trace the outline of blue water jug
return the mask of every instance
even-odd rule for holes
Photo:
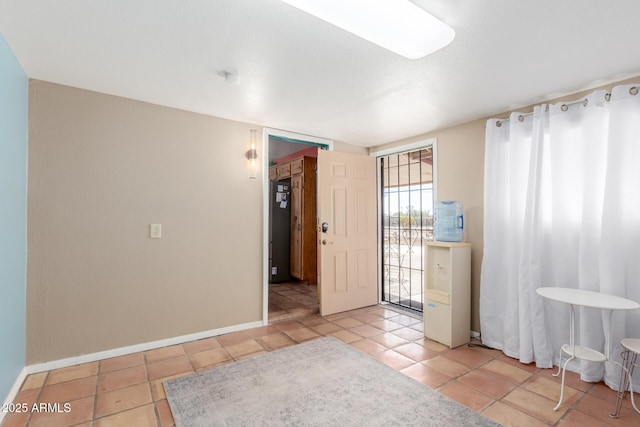
[[[463,240],[464,220],[462,210],[462,204],[457,201],[437,201],[434,206],[434,238],[436,241],[453,242],[459,242]]]

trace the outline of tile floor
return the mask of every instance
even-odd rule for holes
[[[158,349],[31,375],[25,381],[15,401],[31,406],[34,402],[71,403],[71,412],[11,414],[6,417],[2,427],[25,426],[92,426],[96,427],[133,426],[172,426],[173,422],[162,386],[163,381],[327,335],[333,336],[474,410],[507,426],[640,426],[640,415],[634,412],[627,397],[620,419],[610,419],[607,414],[613,410],[616,393],[601,383],[595,384],[581,382],[576,374],[568,373],[565,403],[556,413],[552,409],[559,396],[559,380],[550,375],[555,371],[522,364],[498,351],[477,346],[462,346],[452,350],[440,344],[423,338],[421,320],[381,305],[323,317],[316,314],[309,314],[261,327]]]
[[[317,286],[309,286],[304,282],[293,281],[274,284],[270,284],[269,297],[269,322],[272,323],[288,320],[310,314],[314,314],[319,312],[319,306],[317,294]]]

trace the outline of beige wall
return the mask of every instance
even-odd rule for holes
[[[465,241],[472,243],[471,265],[472,283],[472,330],[479,331],[478,303],[479,295],[479,275],[482,258],[483,190],[484,138],[484,125],[487,120],[479,120],[458,126],[417,136],[412,138],[372,148],[371,152],[432,138],[437,138],[437,156],[436,160],[437,170],[437,200],[459,200],[463,205],[463,210],[465,225]]]
[[[29,104],[28,246],[27,309],[27,365],[261,320],[262,310],[262,185],[260,172],[257,180],[248,180],[245,156],[250,129],[259,127],[40,81],[31,81]],[[460,200],[464,205],[466,241],[472,242],[472,330],[480,331],[478,307],[482,253],[484,135],[486,118],[374,148],[376,150],[433,137],[438,138],[438,198]],[[162,223],[163,239],[154,240],[148,238],[149,223]],[[336,141],[335,150],[366,154],[368,150]],[[638,78],[620,83],[640,82]]]
[[[40,81],[30,81],[29,112],[27,365],[260,320],[262,315],[262,177],[249,181],[245,157],[250,129],[259,127]],[[153,240],[148,237],[150,223],[162,223],[162,239]]]
[[[32,79],[29,94],[29,143],[27,348],[28,365],[262,320],[262,174],[259,170],[257,180],[249,180],[245,155],[250,129],[257,129],[259,139],[262,129],[248,124],[202,115]],[[334,150],[367,154],[367,149],[335,141]],[[162,223],[162,239],[149,239],[150,223]]]
[[[333,151],[337,151],[346,152],[356,154],[369,155],[369,149],[365,147],[358,146],[338,141],[334,141]]]
[[[487,118],[424,134],[408,139],[370,148],[371,152],[432,138],[437,138],[437,196],[439,200],[459,200],[463,205],[465,228],[465,241],[472,243],[471,276],[471,293],[472,303],[471,330],[480,332],[479,302],[480,290],[480,276],[483,251],[483,191],[485,126]],[[567,100],[575,100],[596,89],[607,88],[622,84],[640,83],[640,77],[636,77],[544,102],[551,103]],[[507,118],[510,112],[504,112],[490,117]],[[533,106],[516,109],[520,112],[528,112],[533,110]]]

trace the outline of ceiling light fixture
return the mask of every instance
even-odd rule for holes
[[[391,51],[410,59],[417,59],[434,52],[448,45],[455,38],[455,31],[450,27],[421,8],[407,0],[283,0],[284,2]]]

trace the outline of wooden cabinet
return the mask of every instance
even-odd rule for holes
[[[295,160],[290,163],[291,171],[290,169],[291,175],[302,174],[304,170],[303,171],[304,162],[304,158],[300,158],[300,159]]]
[[[317,284],[317,253],[316,212],[316,167],[317,159],[313,157],[301,157],[284,164],[272,166],[269,172],[270,177],[275,173],[276,179],[286,178],[291,175],[291,193],[290,197],[291,209],[290,258],[290,274],[297,279],[306,280],[310,284]]]
[[[453,348],[470,342],[471,301],[470,289],[471,285],[470,274],[470,243],[434,242],[427,242],[425,254],[425,273],[423,314],[424,324],[424,335],[428,338]]]
[[[291,221],[290,244],[290,274],[297,278],[303,278],[302,259],[302,240],[303,236],[302,229],[303,220],[302,216],[303,200],[302,188],[303,180],[303,176],[299,174],[293,176],[291,180]]]
[[[287,178],[291,176],[291,172],[290,165],[291,164],[287,163],[286,164],[275,166],[276,172],[276,179],[280,179]]]

